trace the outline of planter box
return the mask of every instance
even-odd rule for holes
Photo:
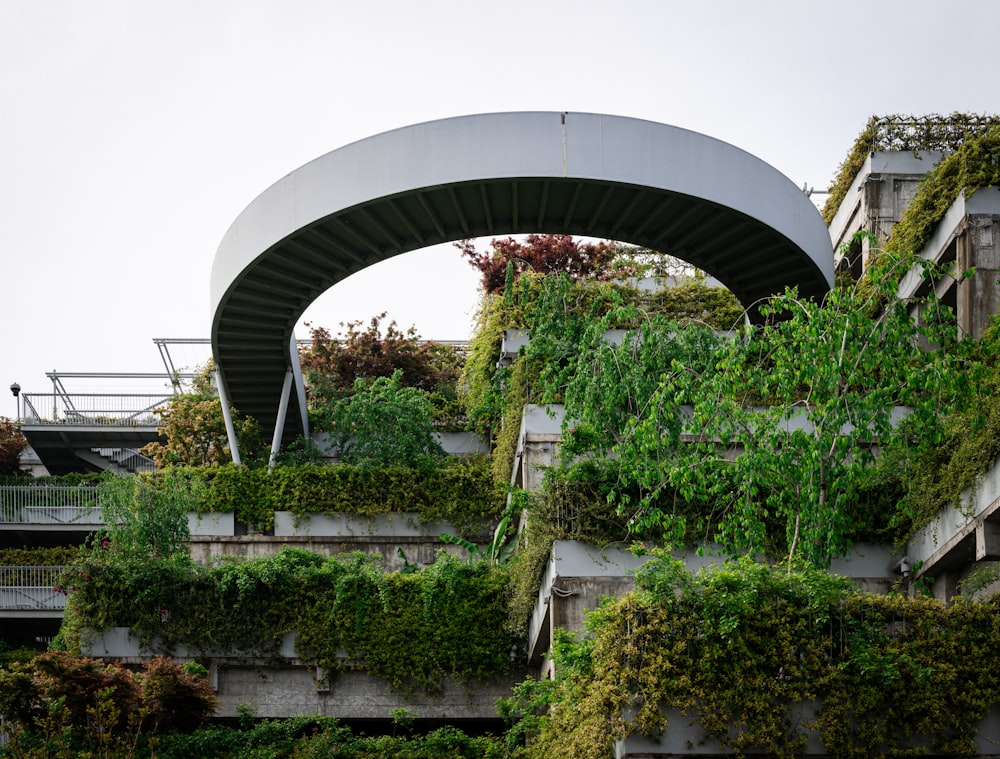
[[[239,651],[226,651],[189,647],[181,643],[168,650],[163,644],[161,639],[154,637],[148,645],[144,647],[129,627],[114,627],[102,632],[90,631],[84,635],[81,644],[82,653],[90,657],[110,659],[137,660],[159,655],[169,655],[183,659],[198,657],[227,658],[239,658],[247,655]],[[287,659],[294,660],[298,658],[294,648],[295,631],[283,635],[279,655]]]
[[[276,511],[275,517],[274,535],[290,537],[436,537],[442,533],[455,534],[460,532],[453,526],[444,522],[422,524],[416,513],[395,513],[366,516],[343,514],[333,516],[314,514],[297,518],[291,511]]]
[[[732,753],[723,751],[716,739],[707,735],[691,717],[683,717],[676,708],[663,711],[669,719],[668,727],[660,736],[652,737],[635,734],[615,742],[615,759],[651,759],[655,757],[667,757],[728,756]],[[977,740],[977,756],[996,756],[1000,738],[1000,705],[994,705],[980,724]],[[816,731],[804,728],[807,744],[803,757],[825,758],[829,755]],[[814,719],[819,707],[816,703],[794,704],[790,709],[789,718],[793,725]],[[920,754],[926,756],[941,756],[930,752],[929,741],[926,737],[917,737],[912,747]],[[745,749],[747,755],[767,755],[763,750]]]
[[[188,512],[188,528],[191,536],[235,536],[235,520],[233,512],[220,512],[200,513]]]

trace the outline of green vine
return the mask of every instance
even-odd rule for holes
[[[873,116],[859,135],[844,161],[839,168],[822,212],[825,221],[829,225],[846,196],[847,192],[868,156],[875,151],[937,151],[949,153],[958,149],[969,139],[983,134],[992,128],[1000,125],[1000,117],[984,115],[956,113],[946,116],[933,114],[919,117],[902,115]]]
[[[65,566],[71,564],[78,559],[83,549],[76,546],[56,546],[54,547],[28,547],[0,549],[0,566]]]
[[[449,458],[430,470],[393,467],[374,468],[342,464],[306,464],[276,467],[273,471],[229,465],[197,468],[172,468],[142,475],[143,492],[174,494],[173,500],[183,502],[184,509],[201,513],[233,511],[237,521],[263,529],[273,528],[275,510],[292,511],[298,518],[313,514],[335,515],[343,513],[364,516],[391,513],[416,513],[422,522],[448,521],[466,534],[474,534],[481,530],[484,522],[496,519],[503,509],[505,488],[490,477],[490,461],[486,456],[466,459]],[[104,478],[105,497],[112,491],[125,490],[121,497],[129,496],[133,483],[128,478]],[[187,484],[183,490],[166,484],[173,481]]]
[[[78,646],[84,630],[103,630],[121,626],[131,628],[146,645],[158,637],[168,650],[182,643],[190,650],[208,654],[276,658],[284,633],[297,631],[296,650],[302,658],[334,674],[345,668],[361,667],[401,691],[420,689],[437,692],[443,678],[484,678],[510,670],[514,639],[503,629],[507,619],[507,578],[502,568],[460,561],[442,553],[434,564],[409,573],[385,572],[375,558],[356,553],[327,559],[316,554],[287,548],[275,556],[246,561],[228,559],[210,566],[196,565],[184,556],[158,560],[111,560],[98,552],[78,562],[66,575],[72,614],[62,637],[73,647]]]
[[[929,240],[934,229],[957,197],[964,191],[968,196],[983,187],[1000,184],[1000,122],[996,124],[980,135],[967,140],[952,153],[941,160],[921,181],[913,199],[902,218],[893,228],[892,233],[885,245],[886,249],[900,253],[919,253]]]
[[[556,651],[556,691],[545,696],[553,705],[548,718],[534,725],[530,757],[601,757],[610,755],[613,740],[637,732],[654,736],[692,720],[725,751],[741,755],[756,750],[780,757],[804,756],[809,731],[815,731],[832,757],[855,757],[919,753],[924,742],[932,751],[952,755],[974,755],[979,722],[1000,698],[997,652],[1000,641],[1000,615],[994,603],[958,602],[948,608],[932,600],[862,594],[826,572],[759,565],[749,559],[693,575],[662,552],[639,572],[637,593],[607,603],[588,620],[589,638],[562,643]],[[533,686],[521,687],[519,696],[533,696]]]

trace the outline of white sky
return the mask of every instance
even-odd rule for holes
[[[649,119],[692,129],[732,143],[774,165],[797,184],[825,188],[870,115],[892,113],[1000,112],[996,46],[977,29],[997,29],[1000,6],[995,0],[683,0],[509,0],[487,3],[470,0],[308,0],[0,0],[0,275],[4,305],[0,336],[0,416],[15,414],[6,386],[17,380],[27,392],[47,390],[46,371],[158,371],[162,366],[151,338],[209,336],[209,275],[216,247],[232,221],[254,197],[292,169],[349,142],[411,123],[471,113],[520,110],[590,111]],[[366,271],[328,291],[304,318],[330,328],[386,310],[404,327],[414,324],[425,338],[466,338],[477,299],[477,276],[449,245],[384,262],[377,282]]]

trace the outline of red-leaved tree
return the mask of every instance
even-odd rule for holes
[[[529,234],[523,243],[511,238],[491,240],[489,252],[477,251],[474,240],[464,240],[454,244],[471,264],[482,273],[482,288],[487,295],[503,291],[509,264],[512,268],[515,278],[526,270],[542,274],[560,272],[568,274],[572,279],[611,279],[628,273],[614,263],[622,252],[622,246],[612,242],[580,243],[567,234]]]
[[[20,430],[19,424],[6,417],[0,417],[0,474],[17,474],[20,465],[19,458],[21,452],[27,448],[28,442]]]

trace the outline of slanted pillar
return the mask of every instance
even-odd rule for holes
[[[227,392],[221,369],[221,367],[216,369],[214,374],[216,387],[219,395],[225,426],[233,463],[238,466],[241,465],[241,460]]]
[[[298,345],[293,332],[290,342],[290,362],[298,403],[302,429],[304,438],[308,440],[310,435],[307,400],[304,379],[302,372],[298,350]]]
[[[272,442],[268,466],[269,471],[273,470],[276,464],[276,458],[280,448],[283,431],[287,414],[287,410],[290,396],[293,374],[292,369],[289,367],[286,371],[284,378]]]

